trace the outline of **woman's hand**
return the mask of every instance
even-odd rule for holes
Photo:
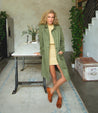
[[[58,54],[60,54],[60,55],[64,53],[61,51],[59,51]]]
[[[40,52],[35,52],[37,53],[33,53],[39,55],[40,55]]]

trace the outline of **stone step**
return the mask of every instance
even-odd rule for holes
[[[92,23],[93,25],[96,24],[96,21],[98,18],[94,17],[92,19]]]
[[[96,18],[98,18],[98,9],[96,12]]]
[[[88,24],[88,29],[85,29],[85,34],[83,35],[87,35],[87,34],[91,29],[94,24],[96,24],[96,22],[98,18],[98,9],[96,12],[96,17],[94,17],[92,18],[92,22]]]
[[[89,25],[88,23],[88,30],[92,30],[91,29],[93,25],[91,22]]]
[[[87,35],[89,31],[89,29],[85,29],[85,35]]]

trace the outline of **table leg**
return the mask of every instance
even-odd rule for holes
[[[43,85],[45,93],[47,93],[46,86],[46,80],[43,76]]]
[[[18,84],[18,59],[19,58],[15,57],[15,90],[13,90],[12,94],[15,94],[17,92]]]
[[[22,72],[24,70],[25,58],[26,57],[22,57],[23,61],[22,63],[23,67],[21,70]]]

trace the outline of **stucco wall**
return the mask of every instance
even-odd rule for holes
[[[68,19],[69,17],[69,11],[73,4],[74,6],[74,3],[72,3],[72,0],[15,0],[17,1],[11,0],[0,0],[1,4],[1,8],[0,9],[2,10],[6,10],[9,15],[14,19],[14,29],[15,35],[14,33],[15,37],[15,49],[17,49],[21,43],[25,42],[26,38],[25,37],[21,37],[21,35],[22,31],[26,29],[27,27],[27,25],[37,25],[39,22],[42,14],[48,9],[54,9],[57,14],[59,21],[59,22],[62,27],[64,35],[65,41],[65,49],[66,51],[70,51],[72,50],[71,43],[71,31],[69,29],[70,24]]]

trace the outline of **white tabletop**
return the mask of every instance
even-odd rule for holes
[[[31,43],[24,43],[19,46],[12,55],[12,56],[17,57],[18,57],[21,56],[19,57],[24,56],[42,56],[40,55],[35,54],[33,53],[40,52],[40,46],[38,42],[33,42]]]

